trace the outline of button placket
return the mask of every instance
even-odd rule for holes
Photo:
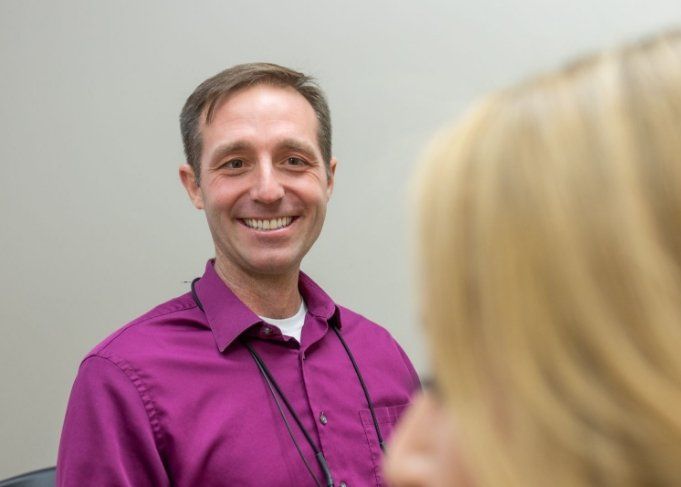
[[[332,425],[328,425],[329,418],[326,408],[328,404],[323,394],[318,394],[325,389],[320,384],[325,378],[320,376],[317,372],[317,368],[315,354],[309,345],[300,349],[300,363],[303,379],[303,385],[307,394],[308,403],[317,434],[319,441],[318,446],[325,455],[329,454],[329,448],[333,442],[332,439],[333,434]],[[329,467],[333,469],[330,464]]]

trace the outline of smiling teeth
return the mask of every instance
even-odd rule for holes
[[[283,218],[271,219],[267,220],[255,219],[245,219],[243,220],[248,227],[258,230],[275,230],[286,227],[292,223],[292,217],[281,217]]]

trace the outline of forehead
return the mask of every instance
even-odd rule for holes
[[[293,88],[262,84],[241,89],[218,101],[212,114],[211,121],[206,121],[206,108],[201,119],[201,131],[205,149],[209,149],[211,143],[248,139],[254,142],[274,142],[279,138],[289,138],[293,137],[305,139],[317,147],[317,136],[318,122],[315,111],[308,101]]]

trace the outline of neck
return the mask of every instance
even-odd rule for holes
[[[295,315],[301,304],[302,300],[298,287],[299,268],[281,275],[263,275],[255,276],[246,274],[237,270],[232,266],[216,257],[214,268],[221,279],[243,303],[257,315],[277,319],[287,318]]]

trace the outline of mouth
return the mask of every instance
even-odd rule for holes
[[[270,231],[279,230],[290,226],[297,217],[289,216],[284,216],[276,218],[268,219],[246,218],[240,220],[244,225],[252,229],[260,231]]]

